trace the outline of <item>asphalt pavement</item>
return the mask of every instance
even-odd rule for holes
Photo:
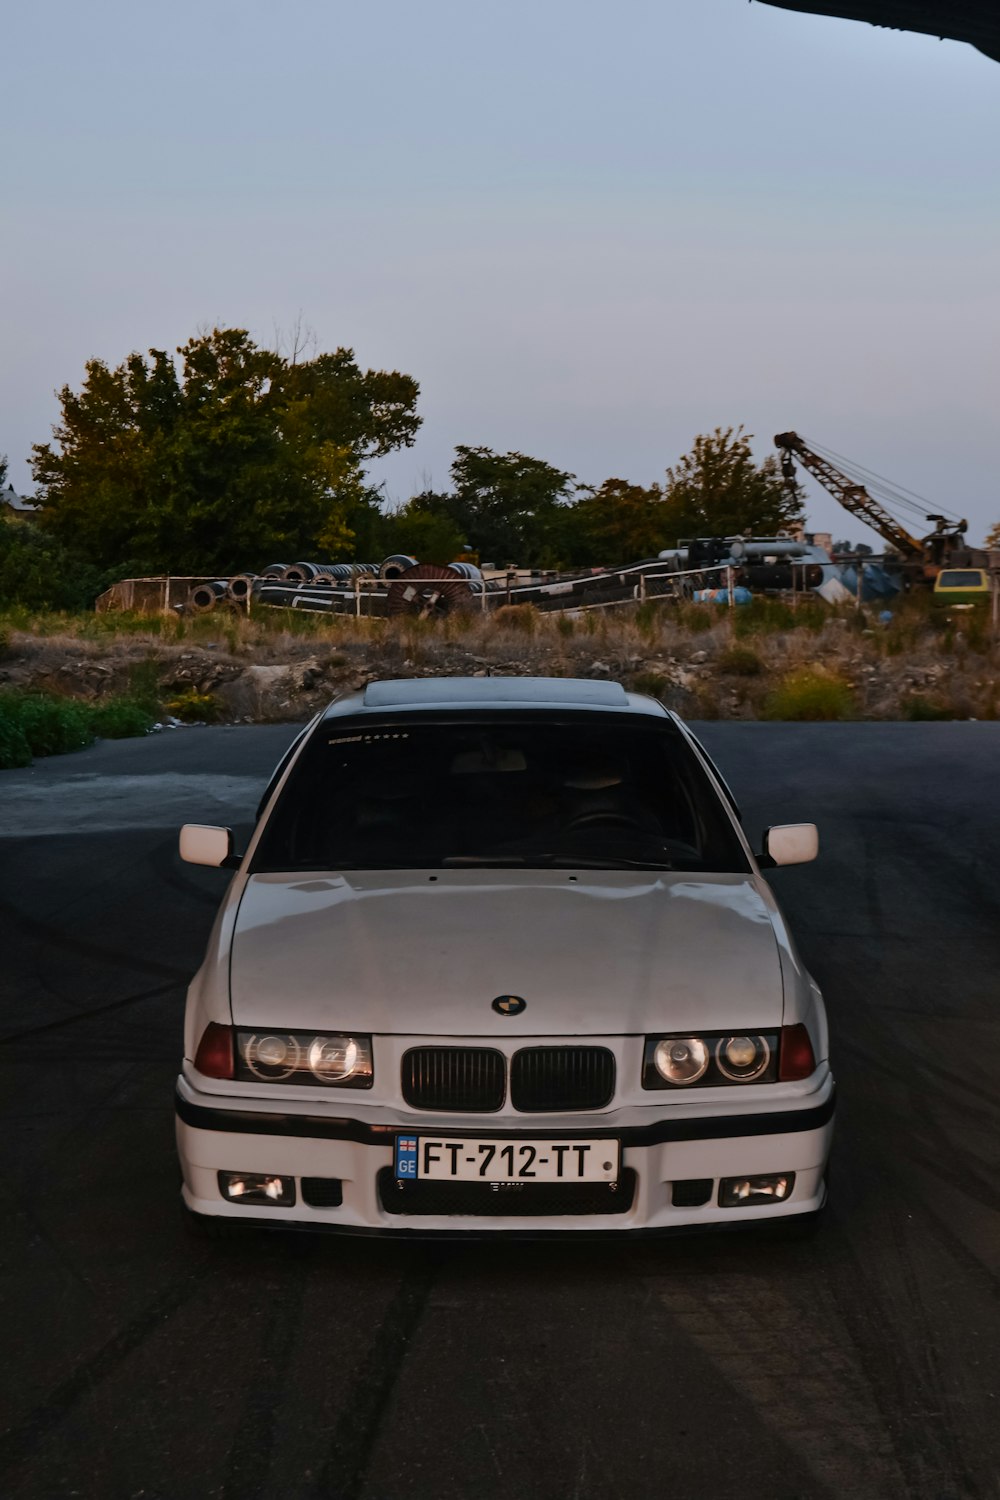
[[[0,1001],[2,1154],[0,1495],[142,1500],[261,1497],[354,1500],[604,1500],[850,1497],[866,1500],[972,1500],[1000,1496],[1000,1136],[997,1099],[1000,1074],[1000,724],[704,725],[698,730],[743,804],[747,829],[808,818],[820,824],[821,858],[815,865],[773,872],[773,884],[830,1009],[839,1104],[829,1219],[814,1239],[788,1243],[763,1235],[700,1236],[626,1244],[423,1244],[267,1234],[218,1245],[189,1240],[181,1226],[172,1120],[185,984],[198,965],[226,875],[180,864],[175,833],[182,820],[248,826],[270,770],[294,732],[292,727],[189,729],[95,748],[0,775]]]

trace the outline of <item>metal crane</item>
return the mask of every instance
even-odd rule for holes
[[[836,463],[814,451],[794,431],[775,435],[774,441],[781,454],[782,473],[789,488],[797,495],[798,489],[795,474],[795,459],[817,479],[848,511],[862,520],[901,554],[904,561],[912,569],[917,566],[925,578],[932,580],[937,571],[952,554],[965,549],[964,534],[968,524],[965,520],[950,522],[944,515],[930,514],[925,518],[935,524],[935,531],[922,539],[910,533],[870,491],[866,485],[851,477]],[[917,509],[913,502],[897,494],[897,501],[913,510]]]

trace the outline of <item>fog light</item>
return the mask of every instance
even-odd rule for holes
[[[232,1172],[220,1171],[218,1175],[219,1186],[223,1197],[228,1201],[244,1205],[294,1206],[295,1202],[295,1177],[261,1173]]]
[[[791,1194],[795,1179],[795,1173],[783,1173],[721,1179],[719,1193],[719,1206],[728,1207],[759,1205],[786,1200]]]

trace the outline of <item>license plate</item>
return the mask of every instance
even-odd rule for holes
[[[398,1135],[395,1146],[395,1176],[402,1181],[433,1180],[437,1181],[536,1182],[542,1183],[617,1182],[620,1174],[620,1141],[607,1139],[549,1140],[538,1138],[512,1140],[475,1138],[460,1139],[426,1136]]]

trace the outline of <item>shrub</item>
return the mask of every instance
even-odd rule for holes
[[[85,747],[93,738],[88,710],[84,704],[38,693],[8,691],[0,694],[0,765],[7,767],[28,764],[32,756],[63,753]]]
[[[93,734],[90,725],[90,716],[86,705],[72,700],[28,692],[22,697],[20,705],[20,726],[35,756],[65,753],[82,748],[92,742]]]
[[[559,613],[556,617],[556,627],[558,634],[564,638],[569,638],[573,636],[575,632],[575,627],[574,620],[566,613]]]
[[[909,721],[939,721],[955,719],[956,715],[954,710],[938,700],[933,700],[919,694],[913,694],[902,703],[902,717]]]
[[[642,672],[635,675],[633,682],[633,687],[635,692],[656,698],[660,698],[669,685],[668,679],[662,675],[654,672]]]
[[[0,521],[0,596],[9,602],[24,605],[30,610],[88,608],[105,584],[104,576],[81,556],[66,547],[32,521],[21,520],[10,523]]]
[[[534,604],[527,603],[523,604],[505,604],[496,608],[492,617],[498,626],[521,631],[528,634],[534,633],[538,623],[540,611]]]
[[[710,630],[723,617],[717,607],[701,604],[690,604],[683,607],[679,614],[680,624],[694,634]]]
[[[90,722],[94,733],[102,738],[115,739],[144,735],[152,726],[154,716],[145,701],[125,696],[110,699],[90,709]]]
[[[637,628],[641,634],[652,639],[658,636],[661,624],[660,607],[658,602],[648,598],[638,605],[635,614],[635,621]]]
[[[22,731],[18,717],[9,711],[4,699],[0,698],[0,769],[9,769],[30,765],[32,758],[31,747]]]
[[[841,677],[818,669],[804,668],[787,674],[765,700],[762,709],[762,718],[772,720],[813,721],[830,721],[852,719],[856,713],[856,702],[850,685]]]
[[[797,612],[789,605],[780,600],[757,597],[750,603],[732,610],[734,636],[741,637],[756,634],[775,632],[793,628],[797,622]]]
[[[166,704],[166,710],[172,716],[185,722],[213,722],[219,717],[220,705],[216,696],[211,693],[203,694],[192,688],[178,695]]]
[[[744,677],[759,676],[764,670],[764,662],[752,648],[734,645],[720,652],[716,660],[717,670],[723,674]]]
[[[131,664],[128,671],[128,693],[124,696],[126,700],[145,709],[151,719],[159,715],[161,699],[159,683],[160,665],[155,657],[147,657],[140,661]]]

